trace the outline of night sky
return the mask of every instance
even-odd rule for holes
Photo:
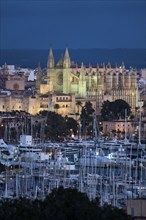
[[[97,1],[90,0],[86,1],[82,0],[69,0],[65,1],[61,0],[54,0],[50,1],[40,0],[24,0],[26,1],[18,0],[16,1],[12,0],[0,0],[0,49],[47,49],[51,46],[56,49],[61,49],[67,47],[75,49],[78,48],[146,48],[146,0],[107,0]]]

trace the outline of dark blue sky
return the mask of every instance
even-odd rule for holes
[[[64,48],[67,46],[70,48],[146,48],[146,0],[104,0],[98,1],[89,0],[87,1],[83,0],[77,1],[79,0],[54,0],[50,1],[44,0],[24,0],[26,1],[18,0],[17,1],[11,0],[0,0],[0,48],[11,49],[11,48],[48,49],[50,45],[54,48]]]

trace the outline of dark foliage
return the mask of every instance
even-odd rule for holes
[[[127,113],[127,116],[130,116],[131,112],[131,108],[128,103],[121,99],[119,99],[112,102],[108,101],[108,100],[103,102],[102,108],[101,111],[102,118],[105,120],[113,120],[124,119],[125,117],[125,109]]]
[[[65,118],[68,131],[72,131],[75,135],[77,134],[78,126],[78,124],[76,120],[72,118],[66,116]]]
[[[78,125],[76,121],[72,118],[65,116],[67,117],[64,117],[59,114],[58,113],[49,111],[50,112],[44,111],[40,113],[43,117],[46,117],[46,123],[44,124],[45,128],[44,130],[45,138],[57,141],[62,140],[69,135],[71,135],[71,131],[72,132],[76,135],[78,127]]]
[[[81,119],[82,131],[82,135],[85,135],[86,131],[87,131],[89,126],[92,128],[93,126],[93,114],[95,111],[92,107],[92,103],[88,101],[89,102],[86,102],[84,107],[82,107],[80,118]]]
[[[103,220],[132,220],[132,218],[128,216],[123,210],[106,205],[100,208],[98,199],[90,201],[86,194],[79,192],[75,189],[67,188],[69,189],[64,189],[62,187],[53,190],[51,194],[48,195],[44,201],[38,200],[30,200],[23,198],[15,200],[6,200],[0,202],[0,219],[3,220],[60,220],[94,220],[98,219]]]
[[[68,133],[67,127],[66,123],[65,118],[58,114],[54,112],[50,112],[52,111],[48,112],[47,118],[47,122],[45,128],[45,133],[46,137],[47,137],[53,140],[54,138],[54,140],[58,140],[62,138],[63,139]]]

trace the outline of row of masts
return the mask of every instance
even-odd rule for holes
[[[65,188],[71,187],[73,188],[77,188],[79,191],[87,193],[90,199],[94,199],[99,196],[101,205],[107,202],[112,205],[120,207],[126,204],[128,198],[133,198],[146,196],[146,161],[142,162],[142,150],[139,156],[140,144],[138,144],[137,149],[137,153],[135,162],[133,164],[132,156],[130,152],[130,163],[126,158],[123,164],[119,162],[107,164],[105,163],[99,163],[92,161],[91,163],[87,163],[89,153],[92,151],[96,152],[97,150],[102,148],[102,143],[99,144],[98,140],[98,136],[99,132],[97,126],[96,118],[95,116],[93,124],[95,133],[95,144],[91,149],[85,144],[82,149],[78,151],[78,161],[74,163],[74,168],[71,168],[68,163],[68,169],[65,160],[59,163],[55,159],[46,161],[39,161],[37,162],[32,160],[24,162],[18,161],[17,164],[17,170],[15,167],[16,163],[9,162],[5,164],[6,170],[1,175],[1,183],[0,196],[3,198],[10,198],[27,197],[33,199],[38,198],[42,199],[46,196],[55,188],[62,186]],[[80,159],[84,156],[83,164]],[[126,122],[126,110],[125,112],[125,124]],[[125,130],[125,139],[126,137],[126,128]]]
[[[58,164],[55,160],[49,161],[39,162],[37,167],[34,166],[35,162],[33,161],[28,162],[24,163],[18,162],[19,165],[17,169],[15,169],[5,163],[6,171],[1,174],[1,189],[0,194],[2,198],[10,198],[27,197],[31,199],[39,198],[42,199],[46,196],[55,188],[62,186],[65,188],[71,187],[73,188],[77,188],[79,191],[87,193],[90,199],[93,199],[99,196],[101,205],[102,205],[106,202],[110,204],[118,207],[122,206],[122,201],[125,205],[128,198],[134,198],[139,197],[146,196],[146,166],[138,155],[134,165],[131,158],[131,163],[127,163],[127,160],[123,163],[112,164],[107,164],[87,163],[87,157],[89,150],[86,145],[82,150],[82,154],[80,153],[78,161],[75,165],[74,169],[69,168],[65,168],[66,164],[65,162]],[[84,160],[85,163],[80,163],[80,157],[85,155]]]

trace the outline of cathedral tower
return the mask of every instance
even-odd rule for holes
[[[86,97],[86,83],[85,72],[84,68],[83,63],[82,63],[80,71],[79,82],[79,88],[78,86],[79,90],[79,97]]]
[[[48,59],[47,66],[47,68],[54,68],[54,58],[52,48],[50,48]]]
[[[52,48],[50,48],[49,55],[48,55],[47,70],[47,83],[49,86],[49,91],[53,90],[53,84],[52,84],[54,81],[54,76],[55,78],[54,73],[54,69],[55,65],[54,60],[53,52]]]
[[[70,93],[71,91],[71,67],[70,69],[71,65],[70,57],[69,55],[68,48],[66,48],[66,49],[63,62],[63,93]]]
[[[71,66],[70,56],[69,55],[68,48],[66,48],[65,55],[64,54],[63,68],[70,68]]]

